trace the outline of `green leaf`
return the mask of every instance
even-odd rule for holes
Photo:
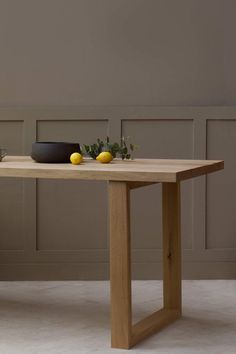
[[[111,143],[110,139],[108,135],[105,140],[105,142],[99,138],[97,138],[96,143],[94,143],[90,145],[84,144],[84,148],[87,154],[94,159],[103,151],[109,151],[112,155],[114,159],[118,154],[122,159],[123,160],[132,158],[131,153],[135,150],[137,146],[131,143],[128,144],[126,143],[129,138],[129,137],[125,138],[124,136],[121,137],[120,144],[117,142]]]
[[[128,152],[128,148],[125,146],[123,149],[123,154],[125,154],[125,156]]]
[[[85,145],[84,147],[87,154],[90,155],[90,149],[89,145]]]

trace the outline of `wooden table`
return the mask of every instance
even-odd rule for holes
[[[148,336],[158,331],[181,316],[181,241],[180,218],[180,181],[220,170],[224,168],[224,161],[196,160],[177,160],[139,159],[132,161],[114,161],[109,164],[101,164],[92,160],[86,160],[82,165],[60,164],[36,164],[30,157],[8,156],[0,164],[0,177],[48,178],[57,179],[102,180],[109,182],[110,247],[111,333],[111,347],[116,348],[129,348]],[[134,325],[132,323],[131,269],[130,222],[130,190],[159,182],[162,182],[163,234],[163,299],[164,307]]]

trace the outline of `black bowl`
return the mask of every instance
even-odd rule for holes
[[[81,152],[79,143],[54,142],[36,142],[32,144],[32,151],[31,156],[36,162],[47,163],[69,163],[70,161],[70,155],[75,152]]]

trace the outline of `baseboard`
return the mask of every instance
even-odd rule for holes
[[[68,263],[38,264],[34,263],[32,264],[0,264],[0,280],[83,280],[104,280],[109,279],[109,263]],[[183,264],[183,279],[236,279],[236,261],[234,262],[192,262]],[[132,266],[132,278],[143,280],[147,279],[151,280],[158,279],[162,279],[162,268],[161,263],[134,263]]]

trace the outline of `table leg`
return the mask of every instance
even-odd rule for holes
[[[162,199],[163,207],[163,278],[163,287],[164,309],[177,309],[181,315],[181,280],[181,235],[180,222],[181,224],[180,215],[180,183],[163,183],[163,195]]]
[[[157,332],[181,316],[181,255],[180,212],[180,187],[179,183],[163,183],[163,256],[164,284],[163,288],[164,302],[164,308],[155,312],[133,325],[132,324],[131,272],[130,225],[130,190],[142,186],[136,183],[116,182],[111,181],[109,185],[110,236],[110,269],[111,303],[111,344],[113,348],[121,348],[128,349],[150,335]]]
[[[130,348],[132,315],[131,310],[131,271],[130,248],[130,215],[129,188],[127,183],[123,182],[109,182],[109,200],[110,222],[110,285],[111,307],[111,346],[114,348]]]

